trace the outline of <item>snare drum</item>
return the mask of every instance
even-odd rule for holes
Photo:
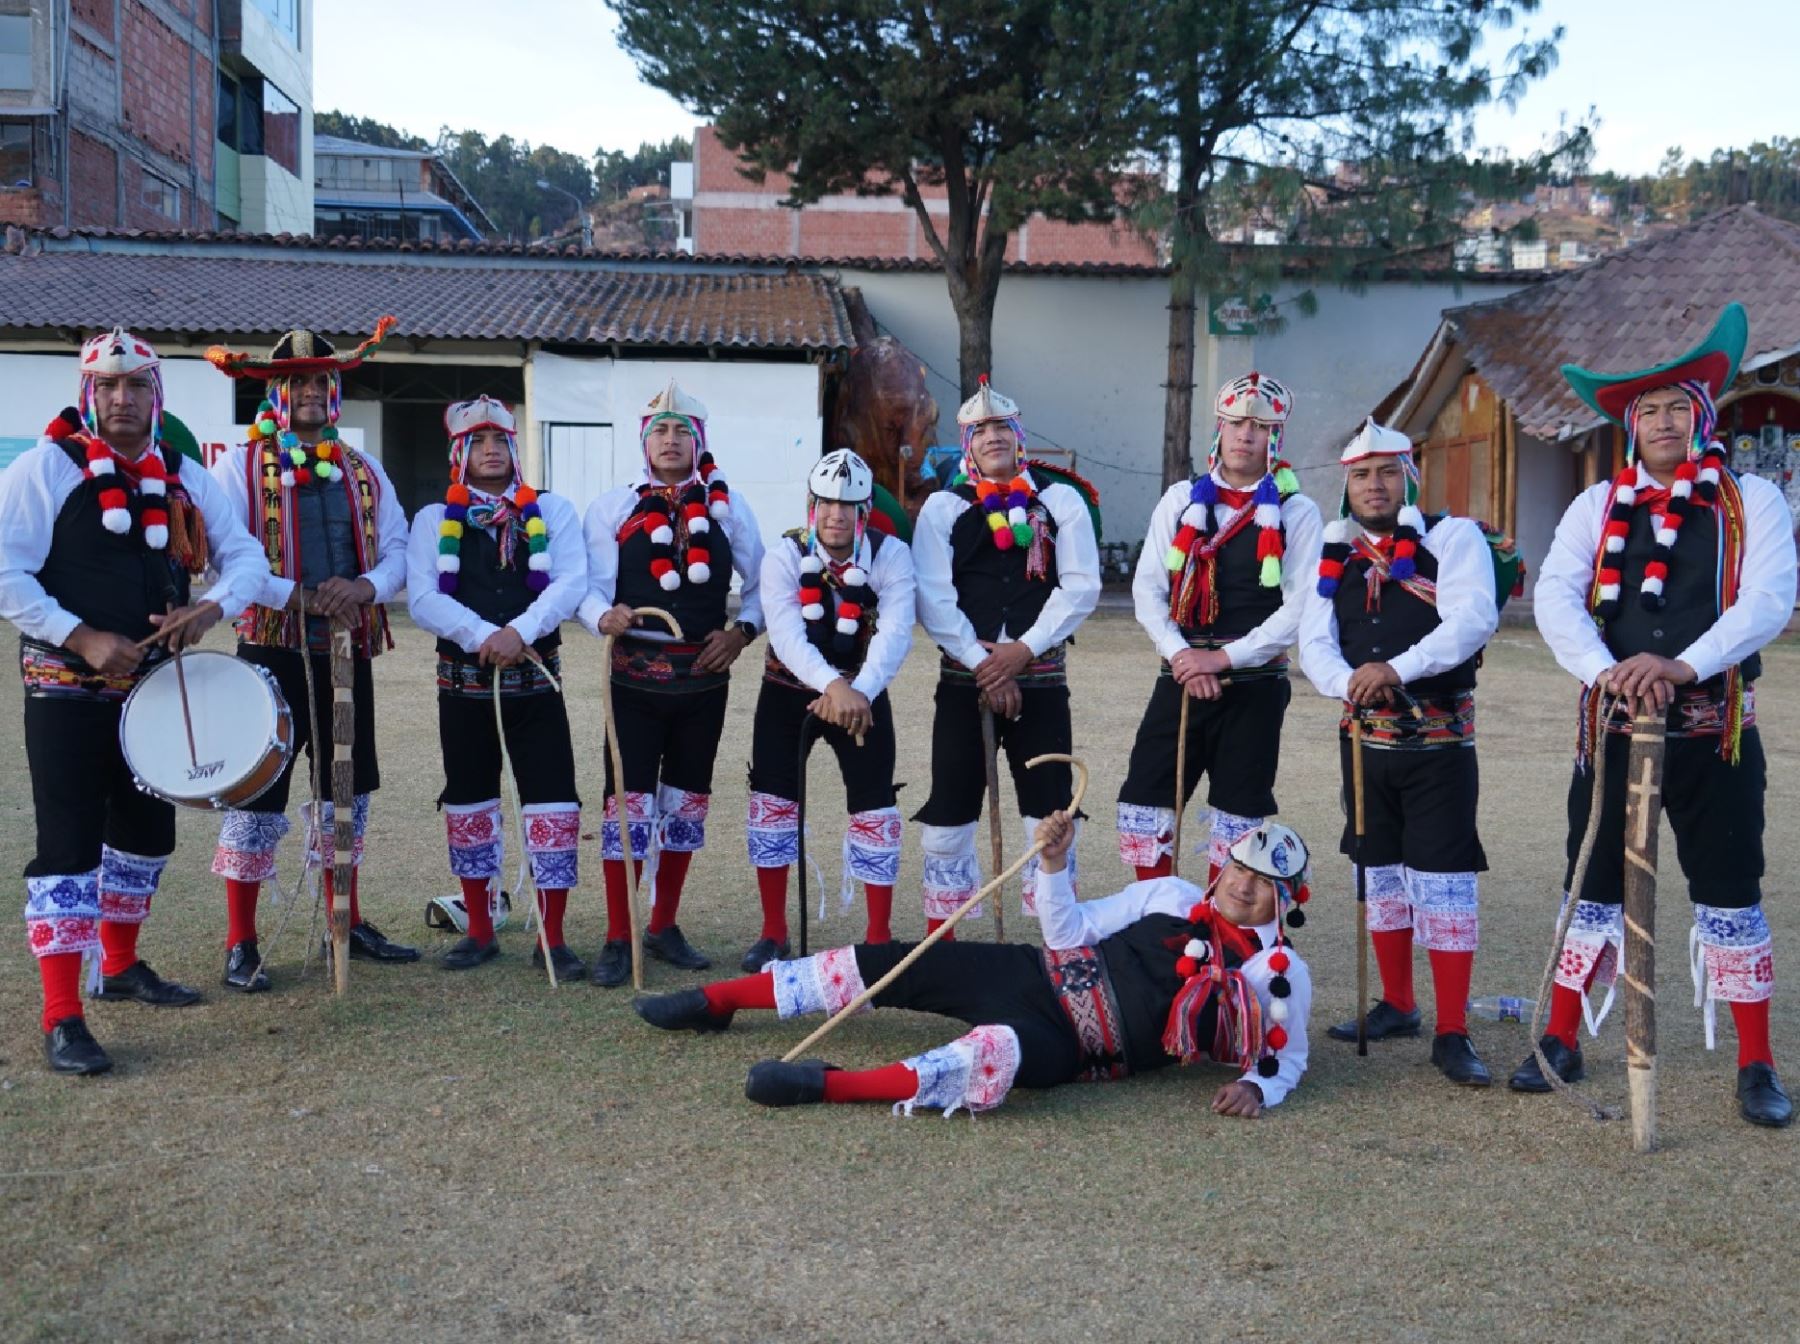
[[[123,755],[139,789],[183,807],[214,810],[243,807],[275,783],[294,753],[292,714],[272,675],[263,668],[218,650],[195,650],[181,654],[193,740],[191,752],[174,657],[162,662],[138,682],[124,702],[119,729]]]

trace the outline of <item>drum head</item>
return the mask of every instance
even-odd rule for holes
[[[253,771],[275,741],[280,704],[278,691],[260,669],[227,653],[198,649],[181,655],[194,743],[190,750],[177,670],[173,658],[157,667],[136,686],[126,702],[119,731],[126,763],[144,788],[175,802],[198,802],[222,794]]]

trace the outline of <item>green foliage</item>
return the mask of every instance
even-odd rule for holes
[[[691,140],[679,136],[662,143],[642,142],[634,153],[601,148],[596,151],[593,160],[593,174],[596,198],[601,201],[615,201],[627,195],[633,188],[649,185],[669,186],[670,163],[689,160],[693,153]]]
[[[1747,148],[1716,148],[1707,159],[1689,159],[1678,145],[1665,152],[1656,173],[1643,175],[1598,174],[1594,182],[1614,195],[1616,213],[1623,214],[1642,207],[1662,217],[1684,222],[1727,205],[1750,201],[1771,215],[1800,223],[1800,138],[1777,136],[1768,141],[1756,141]]]
[[[503,134],[490,141],[474,130],[455,132],[444,126],[439,133],[436,148],[455,175],[478,200],[504,236],[515,239],[533,239],[577,228],[579,205],[593,200],[593,175],[586,159],[550,146],[536,146]],[[548,190],[536,185],[541,178],[562,191]]]
[[[379,121],[334,110],[314,113],[313,127],[315,135],[330,135],[349,140],[388,148],[421,150],[429,148],[429,142]]]

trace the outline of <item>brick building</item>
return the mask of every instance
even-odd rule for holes
[[[671,193],[684,221],[680,247],[701,255],[919,260],[932,256],[917,214],[897,196],[835,195],[796,210],[779,205],[789,188],[786,174],[771,174],[760,184],[740,175],[737,157],[722,145],[711,125],[696,129],[692,165],[675,165]],[[1069,224],[1034,215],[1009,240],[1007,257],[1010,262],[1053,265],[1113,264],[1156,265],[1158,260],[1156,241],[1122,223]],[[948,213],[944,188],[923,188],[928,208],[936,217]]]
[[[311,8],[308,0],[0,0],[0,222],[48,226],[305,232],[311,227]]]

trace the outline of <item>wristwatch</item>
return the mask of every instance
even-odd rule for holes
[[[752,621],[742,620],[737,623],[737,629],[744,639],[747,645],[755,641],[761,631]]]

